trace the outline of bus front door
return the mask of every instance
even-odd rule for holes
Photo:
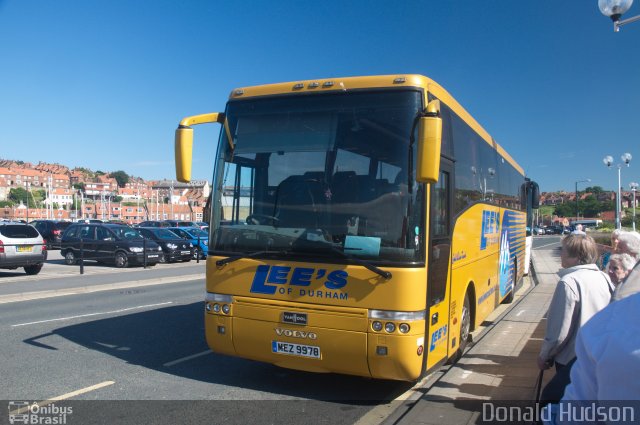
[[[428,270],[427,299],[427,341],[425,341],[426,363],[426,370],[430,369],[447,356],[447,344],[449,331],[449,301],[450,295],[447,290],[449,277],[452,225],[451,221],[452,197],[452,163],[443,158],[438,182],[431,185],[429,217],[430,232]]]

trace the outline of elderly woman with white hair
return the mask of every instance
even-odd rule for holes
[[[611,254],[606,270],[612,282],[616,287],[625,280],[634,267],[636,263],[635,259],[628,254],[624,253],[618,254]]]
[[[622,299],[636,293],[640,293],[640,267],[637,265],[640,264],[640,234],[636,232],[624,232],[620,235],[617,250],[618,253],[625,253],[633,257],[636,263],[632,270],[628,274],[624,281],[617,286],[612,298],[612,302]]]

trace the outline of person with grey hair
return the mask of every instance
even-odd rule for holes
[[[543,405],[547,403],[556,403],[560,400],[569,381],[569,373],[575,358],[575,339],[579,329],[595,314],[608,305],[614,288],[607,274],[601,271],[595,263],[599,257],[596,243],[590,236],[578,234],[570,234],[562,240],[561,263],[563,269],[559,273],[561,278],[557,285],[548,310],[546,332],[537,361],[539,369],[546,370],[555,364],[556,374],[543,389],[540,400]]]
[[[614,254],[610,256],[606,271],[611,279],[612,283],[617,286],[624,281],[634,267],[636,263],[635,259],[627,253],[620,253],[618,254]]]
[[[630,232],[622,231],[618,237],[618,242],[614,253],[626,253],[634,257],[636,261],[640,260],[640,233],[633,231]]]
[[[628,274],[625,280],[617,286],[612,298],[612,302],[620,300],[636,293],[640,292],[640,238],[640,234],[636,232],[625,232],[620,235],[618,245],[618,252],[626,253],[634,257],[636,263],[632,270]]]

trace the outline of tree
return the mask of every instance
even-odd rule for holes
[[[585,192],[590,193],[596,194],[596,195],[601,193],[604,192],[603,188],[599,186],[594,186],[592,187],[587,187],[585,190]]]
[[[85,189],[85,183],[83,182],[78,182],[80,183],[75,183],[73,184],[73,188],[84,191]]]
[[[35,208],[35,204],[33,196],[27,192],[26,188],[19,187],[17,188],[11,188],[7,199],[11,201],[15,204],[19,204],[21,203],[26,205],[30,208]]]
[[[124,187],[128,183],[130,178],[128,174],[121,170],[119,170],[114,172],[110,173],[110,177],[115,179],[117,182],[119,187]]]
[[[123,198],[120,196],[116,196],[114,197],[113,198],[113,202],[118,203],[122,202]]]
[[[576,211],[575,207],[575,203],[574,203],[566,202],[568,203],[564,203],[556,205],[554,210],[554,214],[560,217],[570,217],[575,216]]]

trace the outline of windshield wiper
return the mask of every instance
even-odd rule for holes
[[[250,258],[256,257],[265,254],[286,254],[290,251],[282,250],[265,250],[263,251],[258,251],[246,254],[241,254],[216,261],[216,266],[222,266],[227,264],[241,259]]]
[[[350,255],[332,246],[330,248],[332,252],[339,254],[341,257],[349,260],[368,269],[381,276],[386,280],[392,279],[392,273],[379,268],[367,261]]]

